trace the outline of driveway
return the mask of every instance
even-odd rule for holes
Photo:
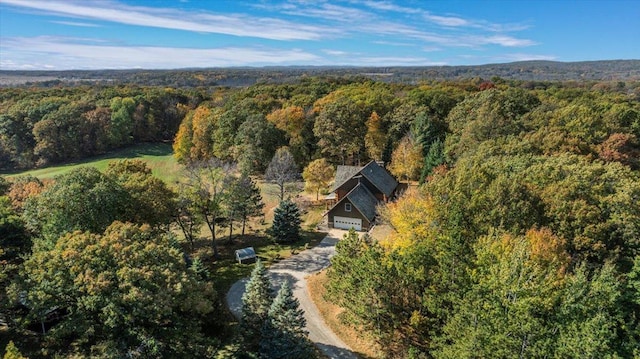
[[[330,358],[358,358],[347,345],[342,342],[326,325],[316,306],[310,298],[307,288],[306,277],[327,267],[330,263],[330,259],[335,253],[335,244],[347,231],[331,229],[327,236],[315,247],[302,252],[272,265],[267,271],[276,291],[284,280],[288,280],[292,286],[293,292],[300,303],[300,307],[304,310],[307,324],[306,328],[309,332],[309,339]],[[241,298],[244,292],[248,277],[233,284],[226,296],[227,303],[230,309],[236,317],[240,319],[242,303]]]

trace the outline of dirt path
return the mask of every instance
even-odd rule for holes
[[[317,308],[309,296],[305,277],[326,268],[330,263],[330,258],[334,255],[336,242],[346,231],[332,229],[326,237],[322,240],[318,246],[295,255],[271,266],[268,271],[271,281],[276,291],[284,280],[288,280],[292,287],[294,295],[298,298],[301,308],[304,309],[310,339],[330,358],[358,358],[326,325]],[[244,291],[247,277],[233,284],[226,297],[227,303],[234,315],[239,318],[241,313],[241,298]]]

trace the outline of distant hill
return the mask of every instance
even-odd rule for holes
[[[189,69],[163,70],[81,70],[59,71],[0,71],[0,86],[8,87],[17,86],[51,86],[81,84],[131,84],[151,86],[190,87],[209,86],[247,86],[260,82],[280,83],[294,81],[304,76],[364,76],[387,82],[408,83],[416,83],[426,80],[451,80],[469,78],[489,79],[499,77],[508,80],[539,81],[565,81],[569,80],[606,81],[619,81],[640,80],[640,60],[608,60],[604,61],[572,62],[532,61],[470,66],[385,67],[308,67],[304,66],[286,67]]]

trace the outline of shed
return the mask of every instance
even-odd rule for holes
[[[256,255],[255,251],[253,247],[247,247],[245,248],[239,249],[235,251],[235,255],[238,262],[239,263],[241,264],[245,261],[249,261],[251,260],[255,261],[256,257]]]

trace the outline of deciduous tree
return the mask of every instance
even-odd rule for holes
[[[279,199],[281,202],[284,200],[285,192],[287,184],[296,181],[299,177],[299,172],[292,155],[289,151],[287,147],[281,147],[276,152],[268,166],[265,173],[265,180],[266,180],[277,185],[279,190]]]
[[[302,176],[305,181],[305,189],[308,191],[316,194],[316,200],[318,200],[320,191],[327,189],[328,185],[333,181],[335,174],[335,169],[324,157],[313,161],[304,169]]]
[[[47,330],[46,336],[59,345],[58,350],[68,350],[68,339],[79,355],[88,356],[98,352],[120,357],[135,356],[188,357],[206,355],[209,344],[200,328],[206,315],[212,314],[215,294],[211,286],[199,281],[188,268],[183,253],[171,244],[167,236],[155,234],[149,227],[115,222],[102,234],[75,232],[64,235],[52,248],[36,246],[33,254],[24,264],[21,284],[12,291],[13,295],[23,297],[29,307],[31,320],[39,321],[50,310],[64,310],[67,314],[61,317],[60,322]]]

